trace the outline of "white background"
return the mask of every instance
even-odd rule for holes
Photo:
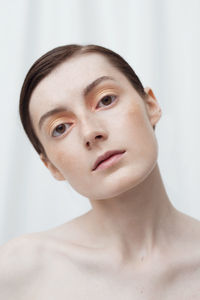
[[[162,116],[156,128],[156,134],[159,146],[159,153],[158,162],[162,176],[169,198],[176,208],[200,220],[200,194],[199,189],[200,155],[200,98],[199,94],[200,80],[200,1],[196,0],[72,0],[9,0],[0,2],[0,36],[1,40],[0,57],[0,126],[1,132],[0,139],[1,143],[0,152],[0,244],[4,243],[8,240],[24,233],[40,231],[54,227],[88,211],[91,207],[89,201],[75,192],[67,183],[54,180],[42,163],[26,137],[19,120],[18,111],[19,94],[25,76],[33,62],[48,50],[61,45],[74,43],[81,44],[98,44],[116,51],[126,59],[136,72],[144,85],[152,88],[162,109]]]

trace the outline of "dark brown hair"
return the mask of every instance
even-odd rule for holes
[[[120,55],[111,50],[101,46],[92,44],[88,45],[83,45],[72,44],[68,45],[57,47],[46,53],[37,60],[32,66],[28,72],[25,78],[21,91],[20,96],[19,111],[22,124],[25,131],[28,137],[35,149],[39,154],[43,153],[46,157],[46,154],[44,148],[40,142],[33,128],[32,122],[30,117],[29,108],[29,104],[32,92],[40,81],[44,78],[53,70],[59,65],[68,59],[77,55],[80,55],[88,53],[98,53],[106,57],[111,64],[122,73],[125,75],[132,85],[142,98],[145,98],[146,94],[142,85],[142,84],[132,68]]]

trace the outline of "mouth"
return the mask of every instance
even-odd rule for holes
[[[98,157],[93,167],[92,171],[94,171],[98,169],[104,169],[109,167],[114,164],[118,162],[126,151],[124,150],[111,150],[113,151],[109,151]]]

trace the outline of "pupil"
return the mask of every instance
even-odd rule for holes
[[[107,97],[102,100],[106,103],[104,104],[110,104],[111,100],[111,98],[109,97]],[[107,100],[106,101],[106,99],[107,99]]]
[[[57,132],[62,133],[64,132],[64,128],[65,128],[63,124],[59,125],[57,128]]]

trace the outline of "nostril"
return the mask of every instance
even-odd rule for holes
[[[103,135],[99,135],[94,138],[98,139],[102,137],[102,136]]]
[[[90,147],[91,145],[94,141],[94,140],[98,139],[102,139],[103,137],[103,135],[96,135],[96,136],[92,138],[94,138],[93,142],[91,139],[91,141],[87,141],[86,144],[87,147]]]

